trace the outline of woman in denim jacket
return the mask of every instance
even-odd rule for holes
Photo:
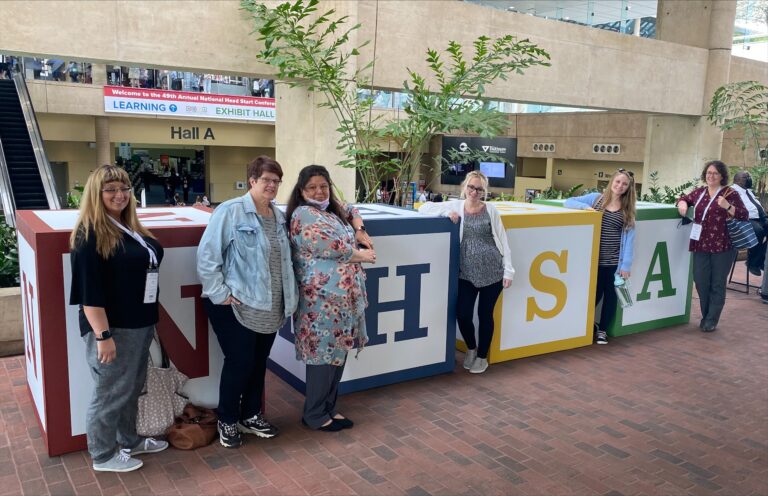
[[[241,197],[226,201],[215,210],[203,235],[197,253],[197,272],[203,287],[203,302],[225,358],[221,376],[218,410],[220,442],[224,447],[238,447],[242,443],[240,432],[247,433],[264,438],[274,437],[279,431],[264,419],[262,401],[267,358],[275,339],[276,333],[297,307],[298,296],[285,217],[272,203],[280,186],[283,173],[280,165],[269,157],[259,156],[248,165],[249,191]]]
[[[600,344],[607,344],[607,329],[615,316],[617,301],[614,286],[615,275],[619,275],[625,280],[629,278],[633,258],[634,248],[636,208],[636,195],[633,173],[624,169],[619,169],[610,177],[609,186],[604,193],[592,193],[582,196],[567,199],[564,206],[571,209],[602,211],[600,246],[595,303],[603,302],[599,326],[595,322],[595,343]]]

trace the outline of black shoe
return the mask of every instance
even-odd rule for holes
[[[347,418],[333,418],[332,420],[339,425],[344,429],[352,428],[354,426],[354,422]]]
[[[237,425],[238,430],[243,433],[252,434],[264,438],[271,438],[276,436],[279,432],[277,428],[266,421],[261,413],[259,413],[248,419],[240,421]]]
[[[242,446],[242,438],[236,423],[230,424],[225,423],[219,420],[217,426],[220,438],[220,444],[227,448],[236,448]]]
[[[595,340],[596,344],[601,345],[603,345],[608,344],[607,335],[606,331],[598,330],[596,336]]]
[[[340,431],[345,428],[340,425],[336,419],[331,419],[331,423],[327,425],[322,426],[313,430],[317,430],[327,432],[336,432]],[[307,427],[311,428],[306,422],[302,417],[302,424]]]
[[[762,276],[762,272],[761,268],[757,267],[748,267],[749,274],[750,273],[758,277]]]
[[[701,331],[704,332],[714,332],[716,329],[716,324],[710,323],[706,323],[702,326]]]

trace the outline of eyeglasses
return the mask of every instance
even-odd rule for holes
[[[322,192],[328,192],[330,188],[330,187],[327,183],[317,186],[319,185],[314,185],[305,187],[304,190],[313,193],[317,192],[318,190]]]
[[[485,189],[480,187],[476,187],[472,185],[467,185],[466,187],[468,191],[473,191],[479,194],[483,194],[485,191]]]
[[[132,190],[132,188],[130,187],[120,187],[122,188],[117,188],[101,189],[102,193],[106,193],[110,195],[114,195],[120,192],[124,194],[126,194]]]
[[[271,179],[263,177],[260,177],[258,180],[267,185],[272,185],[279,186],[282,182],[282,180],[278,179]]]
[[[617,168],[617,172],[622,173],[627,175],[631,178],[634,179],[634,174],[633,172],[623,168],[619,168],[618,170]]]
[[[721,174],[719,172],[715,171],[707,171],[706,174],[706,176],[720,176]]]

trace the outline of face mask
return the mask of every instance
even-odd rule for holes
[[[329,205],[329,199],[323,200],[325,201],[320,202],[310,199],[306,199],[306,202],[311,205],[321,210],[326,210]]]
[[[753,182],[751,177],[750,177],[746,179],[744,188],[747,189],[752,189],[753,185]]]

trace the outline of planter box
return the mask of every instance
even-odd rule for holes
[[[4,316],[0,322],[0,357],[5,356],[24,354],[24,342],[21,297],[19,286],[10,288],[0,288],[0,315]]]

